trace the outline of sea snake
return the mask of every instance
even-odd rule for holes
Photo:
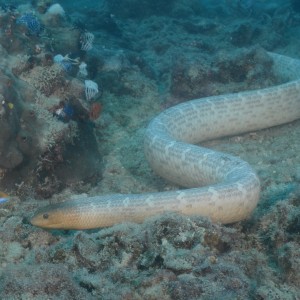
[[[260,194],[260,183],[256,174],[247,162],[233,156],[198,146],[192,144],[206,140],[253,131],[293,121],[300,118],[300,60],[293,59],[279,54],[269,53],[273,61],[273,72],[284,79],[286,83],[263,89],[210,97],[188,101],[165,110],[152,120],[146,130],[144,143],[145,155],[154,171],[164,178],[187,188],[182,190],[140,194],[121,194],[87,197],[83,197],[47,206],[37,211],[31,220],[31,224],[45,228],[68,229],[86,229],[104,227],[127,221],[142,222],[145,218],[168,211],[173,211],[186,215],[200,215],[209,217],[213,222],[228,223],[236,222],[247,218],[256,207]]]

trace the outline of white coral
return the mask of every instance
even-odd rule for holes
[[[79,70],[77,74],[78,77],[86,77],[88,76],[87,65],[85,62],[81,62],[79,66],[78,65],[79,69]]]
[[[91,80],[85,80],[85,95],[87,100],[89,101],[97,95],[99,91],[97,83]]]
[[[94,36],[91,32],[86,32],[88,31],[84,32],[83,32],[80,37],[81,50],[86,51],[91,50],[93,46]]]
[[[62,17],[66,16],[65,15],[65,12],[63,8],[60,4],[56,3],[56,4],[51,5],[48,9],[46,14],[51,15],[58,15]]]

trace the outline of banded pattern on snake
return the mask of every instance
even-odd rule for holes
[[[152,193],[125,195],[121,194],[80,198],[50,205],[36,212],[30,223],[34,225],[46,228],[71,229],[85,229],[103,227],[126,221],[141,222],[148,217],[168,211],[173,211],[187,215],[197,215],[208,216],[215,222],[230,223],[242,220],[248,217],[255,208],[259,199],[260,191],[260,183],[257,176],[248,163],[234,156],[204,148],[192,144],[210,139],[257,130],[290,122],[300,118],[300,61],[279,54],[269,53],[273,60],[273,71],[285,79],[286,83],[276,86],[259,90],[210,97],[189,101],[170,108],[158,115],[150,124],[146,130],[144,146],[146,157],[154,171],[166,179],[189,188],[184,190]]]

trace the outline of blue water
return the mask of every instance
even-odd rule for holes
[[[258,173],[262,187],[259,205],[250,218],[237,224],[225,225],[215,224],[198,216],[187,217],[174,214],[157,215],[141,224],[130,223],[118,224],[108,228],[85,231],[46,230],[32,226],[29,221],[35,210],[50,203],[63,201],[79,194],[140,193],[172,190],[180,188],[160,178],[152,172],[145,159],[143,151],[144,130],[151,119],[166,108],[191,99],[267,87],[281,83],[282,79],[273,72],[267,50],[296,58],[300,58],[300,5],[298,0],[206,0],[80,0],[59,2],[38,0],[34,1],[1,1],[0,52],[0,190],[10,196],[0,199],[0,299],[212,299],[300,299],[300,196],[299,122],[220,141],[212,141],[209,146],[245,158]]]

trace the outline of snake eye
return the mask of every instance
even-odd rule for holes
[[[43,218],[46,219],[48,219],[49,216],[46,212],[44,215],[43,213]]]

